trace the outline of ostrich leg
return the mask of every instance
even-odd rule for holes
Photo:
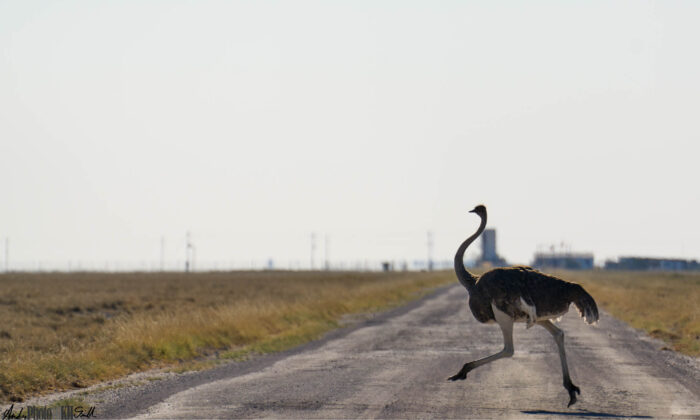
[[[495,316],[496,321],[502,330],[504,341],[504,349],[497,353],[487,357],[466,363],[457,374],[448,378],[451,381],[462,380],[466,379],[468,372],[480,366],[505,357],[512,357],[514,352],[513,337],[513,321],[511,317],[498,309],[492,304],[492,308]]]
[[[562,369],[563,379],[563,384],[569,393],[570,399],[568,406],[569,407],[577,402],[576,394],[580,394],[580,389],[572,383],[569,373],[564,346],[564,332],[553,324],[551,321],[547,320],[538,322],[538,324],[545,328],[553,337],[558,347]]]

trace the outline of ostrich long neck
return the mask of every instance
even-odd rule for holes
[[[463,242],[458,249],[455,256],[454,265],[456,274],[461,284],[471,293],[476,281],[476,277],[467,271],[464,264],[464,254],[468,246],[482,233],[485,228],[487,220],[486,214],[481,219],[481,223],[477,231]]]

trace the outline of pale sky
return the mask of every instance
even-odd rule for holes
[[[61,266],[67,262],[158,262],[164,236],[166,261],[185,260],[185,232],[190,231],[200,261],[310,261],[310,232],[318,236],[317,262],[323,259],[327,234],[330,261],[426,259],[427,231],[434,232],[434,259],[450,260],[460,242],[477,228],[479,218],[466,212],[481,202],[489,208],[489,226],[497,229],[499,253],[513,263],[530,263],[537,246],[566,242],[575,251],[593,251],[598,263],[624,254],[700,259],[700,102],[700,2],[596,1],[278,1],[4,1],[0,4],[0,250],[9,237],[10,267]]]

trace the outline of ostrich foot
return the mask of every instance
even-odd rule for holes
[[[580,389],[576,386],[571,383],[569,383],[569,384],[565,386],[568,391],[570,396],[570,400],[567,406],[568,407],[572,406],[573,404],[577,402],[577,399],[576,394],[580,394]]]
[[[448,378],[449,381],[464,380],[466,379],[467,375],[467,374],[471,369],[471,368],[467,362],[457,374],[452,376]]]
[[[459,373],[448,378],[449,381],[464,380],[466,379],[468,373],[460,371]]]

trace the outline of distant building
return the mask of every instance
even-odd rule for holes
[[[485,229],[481,236],[482,255],[478,262],[479,265],[502,266],[507,265],[506,261],[497,254],[496,245],[496,229]]]
[[[667,271],[675,271],[700,270],[700,264],[697,260],[671,259],[643,257],[621,257],[616,261],[609,260],[605,262],[605,269],[614,270],[644,270]]]
[[[532,265],[537,268],[548,268],[578,270],[586,270],[594,268],[594,257],[592,253],[555,252],[551,252],[547,253],[543,252],[539,252],[535,254],[534,260]]]

